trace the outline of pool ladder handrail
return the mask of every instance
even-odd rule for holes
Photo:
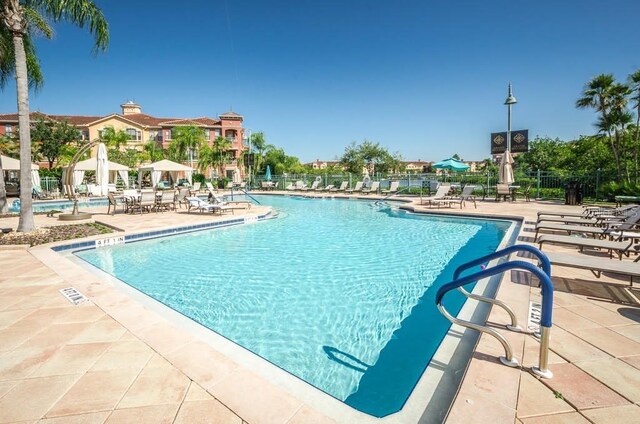
[[[258,204],[261,204],[256,198],[249,194],[247,190],[245,189],[239,188],[235,188],[235,190],[238,190],[243,193],[254,201]],[[234,187],[232,187],[231,190],[231,199],[233,202],[234,191]]]
[[[532,273],[540,280],[542,289],[542,307],[540,325],[541,329],[540,336],[541,343],[539,355],[539,367],[532,367],[532,372],[543,378],[550,378],[554,375],[548,368],[548,354],[550,331],[552,324],[553,287],[551,280],[551,269],[549,260],[543,253],[533,246],[523,245],[514,245],[466,263],[458,267],[454,273],[454,280],[440,287],[436,295],[436,303],[439,310],[450,322],[469,328],[492,335],[502,344],[505,350],[505,356],[499,358],[503,364],[513,367],[519,366],[518,362],[513,356],[512,348],[504,336],[492,328],[454,317],[448,313],[442,304],[442,299],[447,292],[487,277],[503,273],[513,269],[520,269]],[[471,266],[483,264],[489,260],[507,255],[516,251],[529,251],[538,257],[543,270],[528,262],[520,261],[510,261],[502,263],[490,268],[486,268],[476,273],[460,277],[460,273]],[[462,293],[469,298],[497,305],[507,310],[512,320],[512,325],[506,327],[515,331],[521,331],[514,314],[512,310],[503,302],[470,293],[463,289]]]
[[[404,191],[406,191],[411,187],[405,187],[393,193],[391,193],[385,197],[381,199],[375,201],[374,204],[378,205],[383,203],[388,199],[399,194]]]

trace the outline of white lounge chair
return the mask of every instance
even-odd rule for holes
[[[231,210],[232,214],[234,208],[224,205],[216,204],[212,204],[205,201],[197,197],[187,197],[186,199],[189,203],[188,213],[193,209],[195,209],[201,212],[210,212],[215,213],[217,210],[221,215],[223,211]]]
[[[371,187],[362,189],[362,194],[376,193],[378,192],[380,183],[378,181],[374,181],[373,183],[372,181]]]
[[[640,262],[625,260],[619,261],[606,258],[600,258],[589,255],[558,253],[559,252],[547,252],[546,255],[552,265],[562,266],[574,268],[590,270],[598,279],[603,271],[630,277],[630,285],[633,285],[633,278],[640,276]]]
[[[544,243],[552,244],[565,245],[578,247],[582,251],[585,247],[605,250],[609,252],[610,257],[613,257],[613,252],[617,253],[619,259],[622,259],[622,256],[628,253],[633,244],[632,240],[624,241],[614,241],[606,239],[601,239],[569,236],[563,235],[557,235],[543,234],[537,239],[541,250]]]
[[[340,186],[339,188],[334,187],[329,191],[334,192],[343,192],[347,189],[348,185],[348,182],[344,181],[343,181]]]
[[[362,181],[358,181],[353,189],[345,189],[345,193],[353,193],[362,191],[363,183]]]
[[[397,193],[397,192],[399,188],[399,181],[392,181],[390,184],[389,188],[385,190],[381,190],[381,194],[385,194],[389,195],[392,194]]]
[[[437,189],[435,194],[432,196],[426,197],[421,199],[421,204],[424,204],[425,200],[430,206],[432,203],[432,201],[440,199],[444,199],[450,190],[451,187],[448,185],[440,185]]]
[[[441,199],[432,199],[430,202],[439,206],[442,204],[446,204],[450,206],[455,203],[459,204],[461,208],[466,205],[466,201],[468,200],[473,202],[475,208],[477,208],[476,199],[473,193],[476,187],[472,185],[466,185],[459,196],[446,196]]]

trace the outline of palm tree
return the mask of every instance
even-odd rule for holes
[[[206,145],[201,149],[199,156],[199,167],[204,173],[209,166],[213,167],[216,171],[216,175],[221,175],[224,170],[224,164],[228,161],[230,154],[230,149],[232,145],[231,141],[223,137],[218,137],[213,140],[211,147]]]
[[[194,125],[190,125],[188,126],[178,126],[173,129],[172,136],[172,140],[170,146],[174,153],[175,158],[180,161],[190,160],[190,166],[193,166],[193,153],[200,150],[205,141],[205,134],[203,129]]]
[[[607,135],[616,163],[618,179],[622,180],[622,175],[619,128],[621,124],[619,120],[623,118],[622,110],[626,107],[626,101],[625,86],[616,82],[612,74],[600,74],[593,78],[586,84],[581,97],[576,102],[576,107],[581,108],[593,108],[600,113],[600,117],[596,125],[599,130]],[[615,140],[613,134],[616,133]]]
[[[250,138],[251,142],[252,150],[258,154],[255,156],[254,165],[254,171],[258,173],[262,166],[264,155],[267,145],[263,132],[257,132],[252,134]],[[253,153],[252,151],[248,153]]]
[[[629,75],[629,87],[632,95],[631,100],[635,102],[634,108],[636,111],[636,119],[634,143],[634,174],[635,182],[637,185],[639,176],[638,161],[638,157],[640,146],[640,69]]]
[[[99,139],[106,145],[116,150],[119,150],[121,145],[126,145],[129,140],[130,140],[130,136],[123,130],[115,130],[112,126],[108,126],[103,129],[100,133]]]
[[[13,69],[16,78],[18,115],[20,144],[20,174],[21,188],[20,192],[21,208],[20,217],[17,231],[32,231],[34,227],[33,213],[31,199],[32,190],[30,161],[31,155],[31,147],[28,92],[29,84],[29,65],[33,66],[32,61],[36,58],[34,46],[30,42],[32,35],[39,32],[50,38],[52,32],[46,23],[47,18],[54,22],[67,21],[81,27],[87,26],[90,33],[95,37],[95,51],[107,49],[109,36],[108,25],[101,10],[91,0],[0,0],[0,26],[5,34],[9,34],[12,40],[15,65]],[[2,38],[6,41],[6,36]]]
[[[0,21],[0,89],[4,89],[9,80],[15,73],[16,60],[13,39],[11,33],[4,24]],[[37,89],[41,87],[43,80],[41,70],[35,52],[35,48],[30,36],[27,32],[23,38],[24,52],[25,52],[29,85],[32,88]],[[32,23],[39,33],[43,35],[47,38],[51,38],[52,32],[46,22],[33,17]],[[6,192],[4,178],[0,178],[0,213],[6,213],[8,209],[6,201]],[[0,15],[1,17],[4,9],[4,0],[0,0]],[[0,176],[4,175],[2,168],[2,164],[0,162]],[[9,153],[1,147],[0,152]]]

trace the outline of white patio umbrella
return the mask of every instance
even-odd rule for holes
[[[513,158],[509,150],[506,150],[501,159],[499,179],[499,183],[504,184],[511,184],[514,182],[513,169],[512,165],[514,164]]]
[[[98,145],[97,159],[96,178],[96,182],[100,189],[101,196],[106,196],[108,192],[109,176],[109,169],[106,146],[103,142]]]

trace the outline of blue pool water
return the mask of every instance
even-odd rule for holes
[[[71,210],[73,207],[73,202],[68,200],[57,200],[55,201],[44,201],[40,202],[36,201],[33,202],[33,212],[47,212],[51,210]],[[104,198],[97,198],[93,199],[79,199],[78,205],[79,209],[83,208],[108,206],[108,199]],[[19,203],[14,202],[9,209],[10,212],[19,212],[20,210]]]
[[[371,202],[330,199],[311,199],[270,196],[261,198],[262,203],[274,206],[280,213],[280,218],[257,223],[77,252],[78,256],[123,281],[357,409],[375,416],[384,416],[400,410],[449,328],[449,323],[438,313],[433,300],[437,288],[450,280],[454,268],[461,262],[496,250],[510,224],[506,221],[420,216],[374,207]],[[463,303],[461,297],[449,296],[447,306],[456,315]]]

